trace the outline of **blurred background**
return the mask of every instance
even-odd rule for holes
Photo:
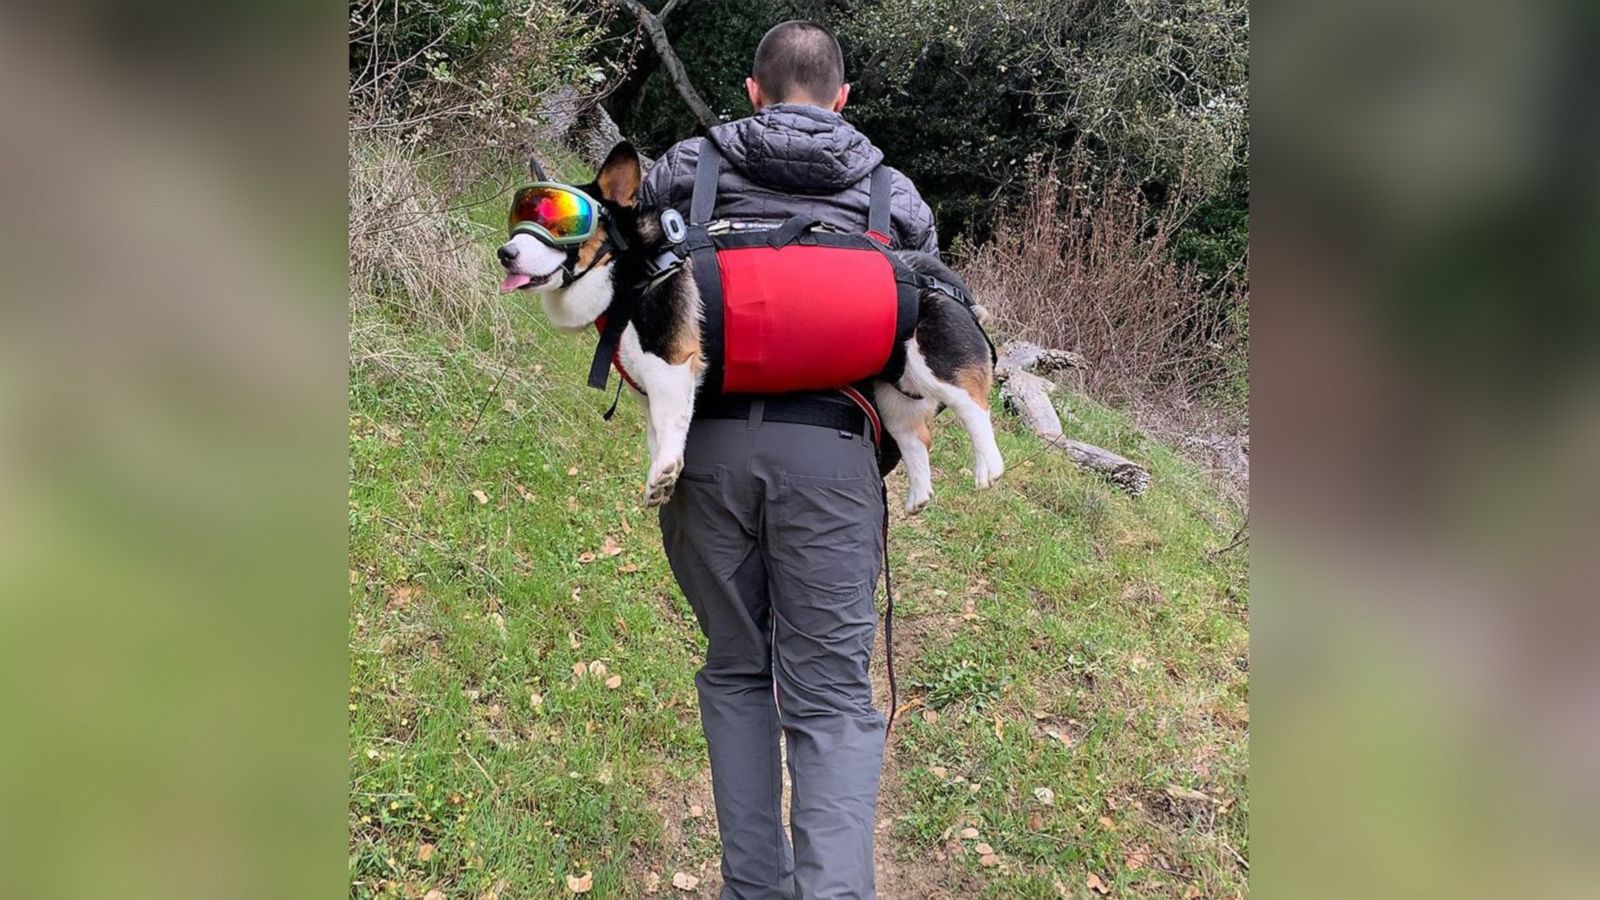
[[[1592,896],[1600,720],[1595,508],[1599,486],[1596,115],[1591,7],[1547,2],[1227,3],[682,3],[649,3],[713,116],[739,115],[736,71],[771,5],[836,24],[854,69],[856,120],[919,182],[938,209],[942,240],[996,296],[1029,297],[1027,283],[980,279],[1034,204],[1082,194],[1086,218],[1133,197],[1149,225],[1121,250],[1123,299],[1194,301],[1157,325],[1207,351],[1180,373],[1125,360],[1096,389],[1128,401],[1155,395],[1149,424],[1218,444],[1218,469],[1242,469],[1251,505],[1254,671],[1251,884],[1265,896]],[[358,198],[419,194],[368,175],[428,152],[519,181],[526,131],[569,109],[573,137],[627,133],[653,154],[700,124],[628,4],[520,4],[538,38],[492,52],[500,6],[441,2],[417,6],[482,28],[385,33],[375,4],[91,5],[6,10],[0,31],[1,161],[7,176],[0,338],[0,870],[15,897],[313,897],[346,891],[346,359],[383,359],[382,334],[349,327],[364,285],[389,276],[359,263]],[[503,158],[460,122],[492,116]],[[545,91],[497,88],[500,77],[548,73]],[[1116,334],[1073,330],[1069,339],[1120,347]],[[1080,329],[1085,315],[1019,324]],[[1151,251],[1172,277],[1140,275]],[[492,317],[442,299],[427,309]],[[1083,242],[1069,229],[1055,261]],[[487,172],[459,169],[462,191]]]

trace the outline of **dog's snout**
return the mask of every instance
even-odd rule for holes
[[[513,245],[508,243],[500,247],[497,252],[498,258],[502,264],[508,264],[518,256],[519,250]]]

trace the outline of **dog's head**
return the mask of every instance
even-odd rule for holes
[[[558,246],[536,233],[517,231],[496,252],[507,275],[501,285],[501,291],[526,290],[539,292],[546,312],[555,326],[569,330],[586,327],[605,311],[610,302],[619,253],[616,237],[633,243],[637,232],[636,201],[643,173],[640,158],[632,145],[625,141],[612,149],[592,183],[572,186],[599,203],[597,226],[588,238],[574,245]],[[547,181],[537,159],[529,162],[535,181]],[[518,217],[514,202],[509,225],[514,228]]]

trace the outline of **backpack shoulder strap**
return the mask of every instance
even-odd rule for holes
[[[720,173],[722,157],[712,138],[706,137],[701,139],[691,203],[690,225],[703,225],[709,222],[715,211],[718,178]]]
[[[868,234],[875,233],[883,238],[885,243],[892,243],[890,207],[891,186],[890,181],[890,170],[880,163],[872,172],[870,176],[869,199]]]

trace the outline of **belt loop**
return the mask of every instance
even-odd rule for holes
[[[764,404],[765,402],[763,398],[756,398],[751,401],[749,414],[747,422],[747,430],[756,430],[762,425],[764,418]]]

